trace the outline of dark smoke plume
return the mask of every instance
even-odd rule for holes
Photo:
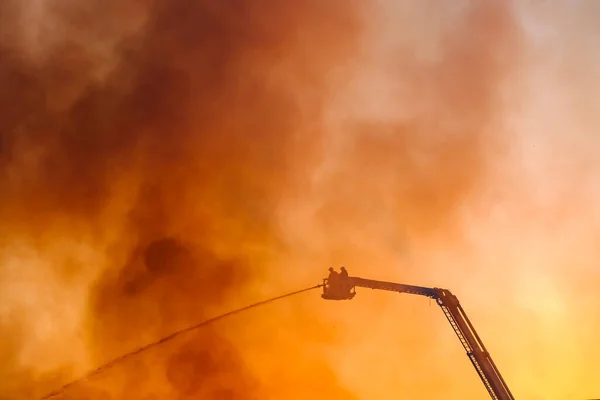
[[[48,0],[38,11],[16,2],[4,2],[0,14],[0,219],[0,243],[3,249],[18,241],[38,255],[63,296],[93,276],[85,327],[92,366],[198,319],[235,295],[260,272],[262,258],[252,253],[254,247],[279,247],[273,213],[282,197],[293,195],[295,185],[301,185],[319,152],[320,133],[318,128],[330,84],[342,74],[337,68],[348,62],[354,53],[360,28],[357,8],[352,2],[212,1],[175,0],[152,2],[88,1],[79,4]],[[208,329],[188,341],[118,369],[101,384],[89,382],[64,394],[65,398],[160,398],[255,399],[263,388],[229,342],[215,330]],[[0,382],[12,382],[0,389],[5,400],[39,395],[70,376],[68,370],[42,384],[37,366],[31,370],[7,356]],[[47,306],[40,301],[35,311],[21,317],[32,327]],[[2,322],[2,341],[19,336],[15,324]],[[335,395],[337,385],[333,379],[327,390]],[[81,257],[72,254],[81,245]],[[5,260],[13,255],[4,249]],[[37,340],[25,334],[23,340]]]

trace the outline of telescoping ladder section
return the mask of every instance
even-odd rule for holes
[[[493,400],[514,400],[513,396],[492,359],[456,297],[448,289],[432,288],[366,279],[357,277],[348,277],[348,287],[359,287],[425,296],[436,300],[465,350],[485,387]]]

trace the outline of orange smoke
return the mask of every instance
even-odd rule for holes
[[[211,1],[142,2],[127,6],[116,1],[68,6],[57,1],[38,5],[36,10],[8,3],[0,58],[2,154],[2,292],[8,308],[2,324],[6,361],[0,380],[10,384],[1,390],[8,399],[37,396],[92,366],[207,316],[232,299],[241,304],[252,281],[263,276],[268,261],[281,247],[274,213],[282,197],[294,195],[319,149],[322,113],[332,84],[341,78],[356,46],[360,25],[356,6],[348,2],[341,8],[310,1],[293,6],[279,2],[230,2],[219,5]],[[258,377],[245,366],[235,346],[215,328],[114,371],[103,383],[105,394],[117,398],[143,398],[154,393],[163,398],[256,398],[262,389]],[[65,393],[65,398],[89,398],[94,382]],[[321,387],[333,394],[341,391],[335,380]],[[40,12],[46,16],[29,25],[26,20]],[[321,366],[321,358],[305,354],[304,358]],[[322,376],[332,376],[324,364]]]
[[[561,131],[551,138],[530,133],[575,123],[544,102],[567,93],[557,82],[560,72],[539,71],[523,10],[507,2],[434,5],[382,1],[359,6],[357,2],[199,1],[68,3],[51,0],[40,2],[5,1],[0,7],[0,262],[0,399],[36,398],[108,360],[171,332],[236,307],[316,283],[329,266],[346,265],[352,275],[449,288],[457,294],[517,398],[593,397],[593,358],[598,352],[593,333],[600,323],[594,301],[597,224],[592,212],[594,174],[573,160],[593,144],[583,133],[571,143]],[[61,394],[63,399],[222,399],[485,398],[486,393],[441,312],[422,299],[361,290],[352,302],[328,303],[311,292],[249,311],[135,357]],[[549,92],[543,100],[528,92],[528,85]],[[590,120],[577,126],[582,132],[596,125]],[[554,110],[551,120],[539,110]],[[576,176],[579,187],[566,184]],[[558,172],[549,178],[543,168]]]

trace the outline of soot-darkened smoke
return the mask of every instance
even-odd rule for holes
[[[4,246],[21,239],[46,261],[64,291],[73,291],[79,276],[97,273],[89,297],[87,333],[93,366],[203,317],[225,299],[235,296],[261,266],[248,249],[254,245],[277,246],[277,234],[272,214],[281,198],[300,180],[319,146],[318,132],[311,128],[320,120],[331,69],[348,61],[358,29],[356,8],[351,2],[211,1],[176,0],[127,4],[118,1],[69,3],[56,0],[34,6],[9,1],[0,6],[0,217],[0,242]],[[182,399],[254,399],[262,388],[234,349],[214,328],[129,363],[103,375],[100,387],[88,382],[64,394],[65,398]],[[8,359],[9,365],[2,367],[0,381],[12,380],[2,399],[14,399],[42,392],[67,378],[50,376],[50,383],[40,384],[39,372],[29,374],[16,360]],[[44,251],[57,243],[77,243],[92,249],[91,264],[62,260],[73,248],[62,249],[60,255]],[[2,322],[4,337],[16,337],[15,324]]]

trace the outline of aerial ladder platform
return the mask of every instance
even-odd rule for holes
[[[342,275],[330,269],[331,273],[329,277],[323,280],[323,289],[322,298],[328,300],[349,300],[355,297],[357,287],[411,294],[431,298],[439,305],[466,352],[468,357],[492,399],[497,400],[515,400],[507,385],[478,334],[468,318],[457,297],[446,289],[432,288],[353,277],[347,275],[346,269],[342,267]]]

